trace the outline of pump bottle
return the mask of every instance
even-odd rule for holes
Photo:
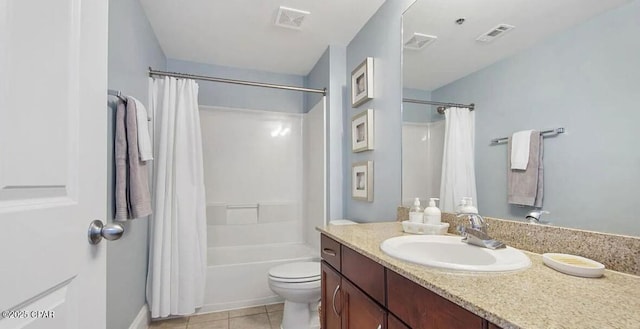
[[[437,198],[430,198],[429,205],[430,206],[425,209],[424,214],[425,222],[426,224],[437,225],[441,224],[441,213],[440,209],[436,206],[436,200],[440,200]]]
[[[411,207],[409,214],[409,218],[410,222],[419,223],[423,223],[424,221],[424,217],[423,219],[424,214],[421,207],[419,198],[416,197],[414,202],[413,207]]]

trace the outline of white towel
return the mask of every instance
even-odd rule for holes
[[[139,157],[140,161],[146,161],[153,160],[153,154],[150,136],[149,131],[148,122],[150,119],[147,112],[145,106],[137,98],[131,97],[135,100],[136,108],[137,127],[138,143]]]
[[[512,145],[511,154],[511,169],[526,170],[529,160],[530,149],[530,144],[531,132],[534,130],[525,130],[523,131],[519,131],[513,134],[511,140]]]

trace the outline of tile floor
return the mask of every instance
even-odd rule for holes
[[[154,321],[150,325],[149,329],[280,329],[284,304],[281,303],[247,308],[206,314],[166,320]]]

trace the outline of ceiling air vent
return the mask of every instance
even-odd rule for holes
[[[275,25],[286,28],[301,30],[303,22],[310,12],[286,7],[280,5],[278,13],[276,18]]]
[[[499,37],[505,34],[509,31],[516,27],[506,24],[501,24],[491,29],[487,32],[479,36],[476,40],[482,42],[490,42]]]
[[[437,40],[437,36],[433,36],[419,33],[414,33],[409,40],[404,43],[404,48],[414,50],[422,50],[428,45]]]

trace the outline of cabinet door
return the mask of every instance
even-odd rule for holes
[[[342,317],[342,329],[386,329],[386,311],[347,280],[342,278],[342,297],[343,301],[341,317]]]
[[[323,261],[321,265],[321,312],[320,316],[322,321],[323,329],[341,329],[341,321],[340,314],[341,310],[340,297],[341,293],[340,290],[341,276],[330,266],[324,261]]]
[[[390,313],[388,313],[388,320],[387,329],[411,329],[408,327],[394,316]]]
[[[387,270],[387,306],[390,312],[396,315],[406,323],[413,328],[428,329],[479,329],[486,328],[485,320],[423,287],[411,281],[392,271]]]

